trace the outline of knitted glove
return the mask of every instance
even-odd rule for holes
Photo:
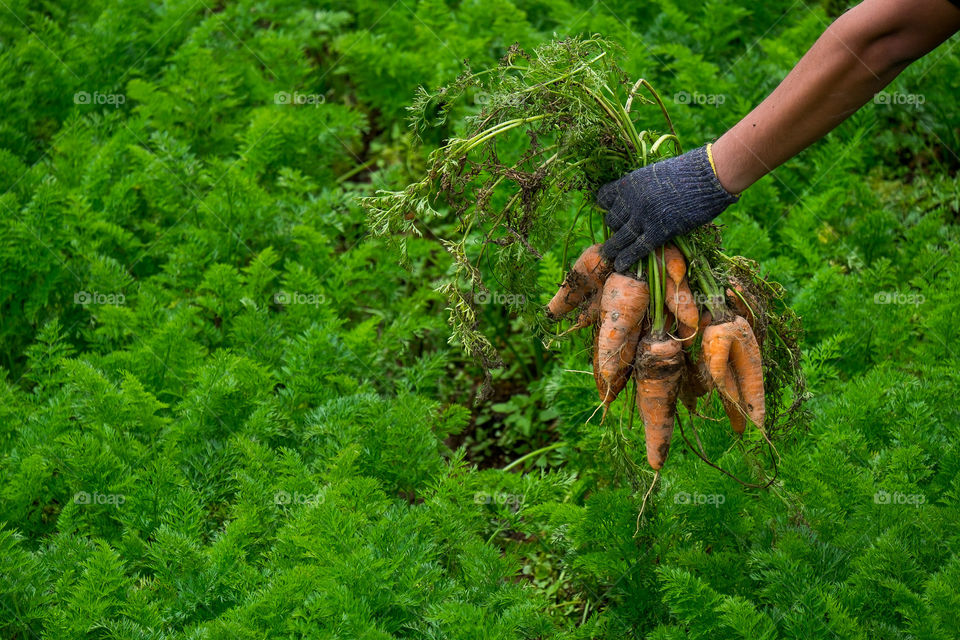
[[[616,271],[624,272],[653,250],[663,245],[675,236],[684,234],[712,220],[740,197],[724,190],[717,177],[710,156],[709,144],[676,157],[664,160],[634,171],[619,179],[601,187],[597,196],[598,205],[608,212],[605,218],[606,223],[613,233],[601,249],[603,256],[613,262]]]

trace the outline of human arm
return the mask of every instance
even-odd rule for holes
[[[960,9],[946,0],[864,0],[834,21],[773,92],[744,118],[719,138],[712,148],[718,179],[728,191],[738,193],[825,135],[869,101],[913,61],[924,56],[960,29]]]
[[[613,234],[603,248],[605,257],[613,261],[618,272],[627,269],[656,247],[715,218],[737,199],[737,194],[832,130],[891,82],[912,61],[926,54],[960,29],[960,9],[948,0],[865,0],[833,22],[774,91],[751,112],[713,144],[637,170],[601,188],[597,196],[598,204],[608,211],[606,221]]]

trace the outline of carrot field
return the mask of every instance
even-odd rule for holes
[[[580,256],[609,231],[594,200],[596,184],[721,136],[775,86],[848,3],[825,0],[5,0],[0,2],[0,639],[840,639],[950,640],[960,637],[960,41],[957,36],[914,64],[850,120],[746,191],[715,223],[643,261],[602,293],[633,297],[644,310],[602,301],[600,266]],[[679,349],[629,368],[678,330],[718,388],[690,404],[688,388],[662,386],[693,361]],[[632,319],[627,361],[595,335],[609,315]],[[706,333],[702,317],[728,314],[724,332]],[[722,395],[729,347],[731,374],[741,395]]]

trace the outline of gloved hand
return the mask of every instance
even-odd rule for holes
[[[613,233],[601,249],[603,256],[614,263],[614,270],[624,272],[653,250],[663,245],[675,236],[687,233],[713,219],[740,197],[725,190],[720,183],[712,164],[708,145],[634,171],[619,179],[601,187],[597,195],[597,202],[607,213],[605,221]]]

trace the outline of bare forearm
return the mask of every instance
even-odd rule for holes
[[[747,116],[717,140],[712,149],[719,181],[731,193],[741,192],[767,173],[801,151],[837,126],[887,85],[911,62],[932,50],[960,28],[960,10],[943,0],[865,0],[835,21],[773,92]]]

